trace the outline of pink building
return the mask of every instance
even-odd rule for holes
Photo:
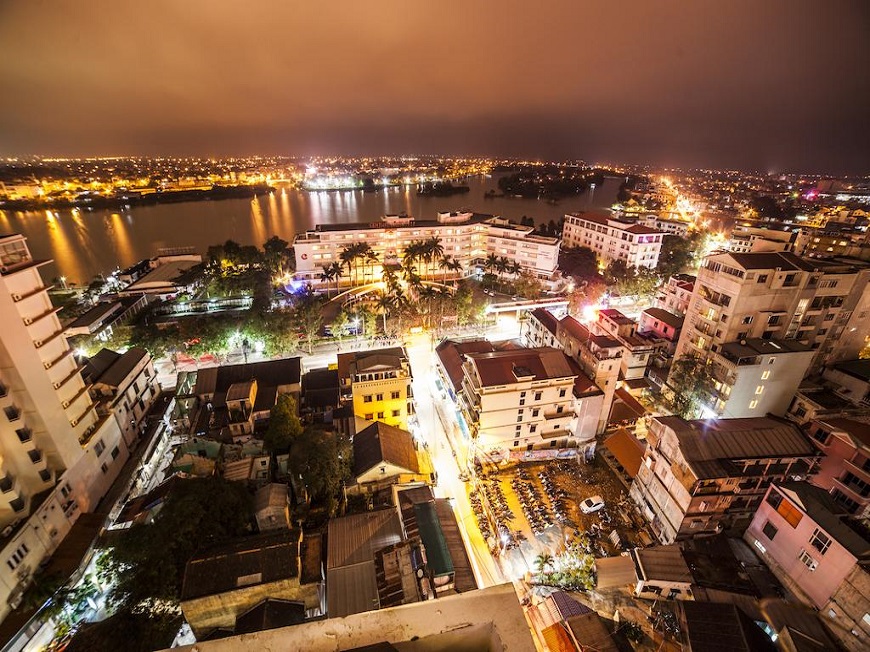
[[[870,560],[870,542],[858,521],[847,515],[825,490],[805,482],[788,482],[771,486],[743,537],[754,547],[782,583],[805,602],[820,610],[825,609],[846,578],[855,568],[857,563]]]
[[[870,516],[870,424],[847,418],[827,418],[814,421],[810,424],[808,433],[817,447],[825,453],[817,473],[812,479],[812,483],[830,492],[835,501],[851,514],[860,517]]]

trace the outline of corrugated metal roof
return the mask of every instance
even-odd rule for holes
[[[378,594],[374,558],[367,561],[329,570],[327,574],[327,607],[329,617],[340,617],[379,609]]]
[[[331,569],[373,560],[375,551],[402,541],[402,530],[399,515],[393,507],[380,510],[331,519],[328,526],[327,567]]]
[[[617,556],[606,558],[596,558],[595,563],[597,578],[596,589],[606,589],[626,586],[635,584],[638,580],[634,561],[628,556]]]

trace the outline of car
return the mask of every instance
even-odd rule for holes
[[[599,495],[595,495],[584,500],[580,504],[580,508],[583,513],[590,514],[598,511],[605,507],[604,499]]]

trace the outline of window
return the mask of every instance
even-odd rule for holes
[[[532,424],[529,429],[530,433],[532,433],[536,432],[537,428],[537,424]]]
[[[392,391],[391,394],[391,398],[392,400],[396,400],[401,398],[401,393],[398,391]]]
[[[541,411],[537,408],[534,408],[532,411],[532,417],[538,417],[540,412]]]
[[[768,540],[772,541],[777,534],[778,530],[770,521],[766,521],[761,531]]]
[[[368,421],[372,421],[373,419],[373,413],[367,413],[364,415],[364,419]]]
[[[513,443],[513,447],[518,447],[519,445],[519,441],[517,440],[516,439]]]
[[[764,385],[760,385],[756,387],[755,394],[758,395],[762,394],[764,389]]]
[[[754,409],[757,407],[758,403],[758,401],[756,400],[752,400],[749,404],[749,409]]]
[[[377,414],[377,418],[379,419],[383,419],[385,414],[384,412],[378,412]]]
[[[400,415],[400,410],[392,410],[392,416],[395,417],[399,417]]]
[[[116,460],[119,455],[119,447],[117,446],[113,448],[111,452],[111,456],[114,461],[115,458]]]
[[[524,406],[525,404],[525,399],[520,399],[519,404],[519,405]]]
[[[515,430],[518,434],[521,430],[522,426],[519,424],[518,423],[515,427]]]
[[[534,400],[537,401],[543,400],[542,399],[542,392],[537,392],[536,391]]]
[[[95,453],[98,457],[102,454],[106,447],[102,439],[100,439],[96,444],[94,448]]]
[[[762,380],[766,380],[769,379],[770,375],[770,371],[768,370],[767,370],[763,372],[761,378]]]
[[[809,541],[809,542],[820,554],[824,555],[830,546],[831,540],[827,535],[818,528],[816,528],[813,533]]]
[[[743,318],[741,323],[745,325],[747,325],[752,324],[753,320],[753,316],[750,315]]]
[[[800,561],[811,571],[815,571],[818,565],[818,562],[806,552],[807,551],[802,549],[799,555]]]
[[[364,395],[363,398],[364,403],[371,403],[372,401],[372,395]]]
[[[106,463],[103,463],[101,466],[101,471],[105,474],[107,474],[108,470],[108,467]]]
[[[517,422],[522,422],[523,418],[523,415],[521,414],[520,413],[517,417]]]
[[[557,414],[559,414],[563,413],[564,409],[564,406],[560,405],[557,408]]]
[[[757,279],[757,283],[761,284],[766,282],[768,278],[768,274],[760,274]]]
[[[560,389],[559,396],[560,398],[564,398],[566,395],[567,390],[563,388],[564,389]]]
[[[383,401],[383,395],[382,393],[378,393],[377,395],[376,393],[376,400],[380,402],[381,401]]]

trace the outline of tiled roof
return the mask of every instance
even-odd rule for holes
[[[684,322],[684,318],[664,309],[652,307],[645,310],[644,313],[655,319],[676,329],[682,328]]]
[[[729,473],[722,464],[734,460],[787,457],[810,456],[815,455],[815,449],[801,431],[789,421],[773,417],[760,417],[687,421],[675,416],[654,418],[660,423],[673,429],[678,439],[683,456],[692,467],[698,477],[723,477]]]
[[[537,308],[531,312],[532,317],[542,324],[542,326],[552,333],[555,337],[558,327],[559,321],[549,310],[542,308]]]
[[[870,447],[870,424],[852,419],[846,418],[821,418],[820,422],[828,425],[833,429],[847,433],[853,440],[857,447],[861,445]]]
[[[412,436],[409,432],[382,422],[374,422],[353,437],[354,462],[354,473],[358,477],[382,463],[388,463],[415,473],[419,472],[418,460]]]
[[[563,352],[550,346],[537,348],[474,354],[468,354],[468,359],[475,367],[484,387],[506,385],[518,382],[518,378],[530,375],[536,380],[571,378],[575,376]]]
[[[229,543],[200,552],[188,562],[185,571],[180,599],[187,600],[228,592],[249,586],[266,584],[298,576],[298,544],[300,532],[295,530],[245,537]]]
[[[276,387],[282,385],[300,384],[301,379],[301,357],[242,364],[205,368],[198,372],[194,393],[198,395],[226,392],[234,383],[249,381],[256,378],[261,392],[268,387]]]
[[[435,352],[448,376],[454,390],[458,392],[461,387],[463,376],[462,366],[464,361],[464,356],[470,353],[490,352],[496,350],[488,340],[480,339],[461,342],[450,340],[444,340],[436,347]]]
[[[604,440],[604,446],[612,453],[619,463],[625,470],[629,477],[633,479],[636,476],[642,462],[646,447],[647,446],[622,427]]]
[[[366,366],[371,366],[371,363],[365,363],[366,359],[376,357],[378,362],[383,363],[390,359],[389,364],[395,364],[396,359],[407,359],[406,353],[402,347],[391,347],[387,348],[365,351],[342,353],[337,356],[337,367],[340,379],[350,378],[355,373],[357,368],[361,369]]]

